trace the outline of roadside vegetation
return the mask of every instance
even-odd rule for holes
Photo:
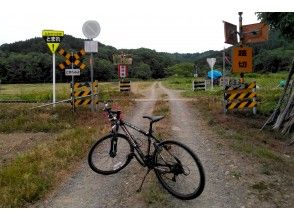
[[[31,110],[32,104],[0,104],[0,132],[14,135],[13,137],[18,139],[18,133],[45,132],[49,134],[47,139],[39,143],[32,148],[20,153],[16,151],[14,156],[4,163],[0,162],[0,207],[25,207],[30,205],[40,199],[45,197],[47,193],[55,187],[73,170],[77,167],[81,159],[85,158],[91,144],[109,130],[109,125],[107,120],[101,109],[97,112],[91,113],[87,107],[78,107],[75,113],[71,113],[71,104],[58,104],[54,110],[52,106],[34,109]],[[125,111],[132,106],[133,103],[130,98],[134,96],[133,94],[123,94],[116,91],[118,87],[111,84],[107,84],[100,87],[100,101],[115,98],[113,105]],[[33,93],[35,85],[25,85],[22,89],[24,95]],[[32,96],[32,100],[36,98],[39,93],[35,93],[36,97]],[[10,146],[3,145],[0,149]],[[44,93],[48,91],[44,87]],[[11,150],[8,147],[7,151]],[[0,99],[2,98],[0,93]]]

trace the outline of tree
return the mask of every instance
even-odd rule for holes
[[[257,13],[257,16],[259,20],[260,18],[262,22],[269,24],[271,28],[277,29],[281,31],[282,35],[290,39],[294,39],[294,13],[290,12],[259,12],[261,13]]]
[[[134,72],[132,77],[139,78],[144,80],[149,79],[151,78],[152,72],[149,65],[142,62],[141,62],[137,68],[134,68]]]
[[[192,63],[180,63],[167,68],[166,71],[168,75],[175,75],[189,77],[193,76],[194,72],[194,64]]]
[[[269,124],[273,125],[273,129],[279,130],[283,134],[292,133],[292,137],[291,144],[294,144],[294,136],[293,132],[294,128],[294,84],[293,76],[294,72],[294,58],[289,72],[284,90],[280,98],[275,110],[266,122],[262,128]],[[267,23],[273,27],[281,31],[282,35],[290,39],[294,39],[294,13],[258,13],[258,17],[262,19],[262,21]]]

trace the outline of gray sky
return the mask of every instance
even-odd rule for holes
[[[73,0],[69,1],[55,0],[40,1],[34,0],[6,0],[1,2],[0,25],[1,30],[0,39],[0,45],[4,43],[10,43],[35,37],[40,37],[43,29],[63,30],[67,34],[73,35],[75,37],[85,38],[82,32],[82,26],[85,21],[90,20],[94,20],[98,21],[101,27],[100,35],[95,39],[107,45],[113,46],[117,48],[135,48],[146,47],[158,51],[188,53],[203,52],[211,49],[216,50],[220,50],[225,46],[230,46],[223,43],[224,39],[223,20],[231,23],[238,24],[238,11],[243,11],[243,24],[259,23],[255,14],[256,11],[270,11],[289,10],[289,6],[293,5],[290,0],[277,0],[279,6],[265,4],[265,1],[251,0],[242,1],[208,0],[143,0]],[[245,1],[247,5],[242,5]]]

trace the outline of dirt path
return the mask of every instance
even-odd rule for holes
[[[89,167],[86,160],[85,160],[79,169],[48,198],[44,201],[38,203],[34,207],[144,207],[145,205],[142,197],[142,193],[137,193],[136,190],[139,186],[142,178],[146,170],[139,166],[137,161],[133,160],[124,170],[114,175],[105,176],[94,173]],[[156,83],[153,83],[149,91],[145,92],[146,98],[152,101],[141,102],[136,105],[132,113],[127,113],[127,120],[134,123],[143,129],[147,129],[148,124],[146,120],[141,117],[144,115],[150,115],[152,111],[157,95],[155,91],[156,89]]]
[[[173,207],[273,207],[278,206],[271,201],[264,200],[260,201],[257,194],[253,192],[252,185],[257,179],[262,180],[262,176],[257,176],[258,163],[253,162],[247,157],[235,151],[230,148],[219,144],[221,140],[207,127],[207,123],[202,118],[200,113],[190,107],[189,103],[194,101],[190,99],[183,99],[177,91],[167,89],[159,83],[153,83],[150,89],[144,93],[145,97],[137,99],[137,103],[133,111],[126,113],[128,121],[132,122],[142,128],[147,129],[148,125],[147,119],[142,119],[142,115],[151,115],[155,103],[158,98],[169,100],[170,108],[171,130],[171,139],[177,140],[182,142],[189,146],[199,157],[204,167],[206,175],[206,185],[203,193],[196,199],[189,201],[184,201],[176,199],[164,191],[166,198],[162,206]],[[89,168],[86,159],[77,171],[50,196],[46,200],[35,205],[35,207],[149,207],[144,198],[144,191],[148,193],[150,183],[156,181],[153,173],[149,175],[141,193],[136,192],[146,171],[135,159],[122,171],[114,175],[106,176],[96,174]]]
[[[171,197],[169,199],[174,207],[278,207],[283,205],[279,200],[275,201],[267,199],[260,200],[259,197],[264,195],[257,193],[252,186],[257,183],[265,181],[267,177],[259,172],[260,168],[260,164],[245,156],[241,153],[235,151],[228,147],[221,144],[222,140],[217,136],[207,127],[207,123],[203,120],[199,112],[189,107],[189,102],[182,99],[177,91],[166,89],[159,83],[160,88],[167,94],[170,101],[173,137],[172,138],[183,142],[193,149],[200,159],[204,167],[206,175],[206,185],[203,194],[194,200],[188,201],[180,201]],[[273,177],[277,183],[283,181],[281,177],[277,176]],[[270,192],[275,193],[276,197],[280,197],[281,192]]]
[[[240,207],[244,206],[243,202],[245,194],[244,189],[238,187],[233,183],[227,180],[226,173],[234,163],[233,161],[229,161],[225,153],[217,149],[213,142],[209,139],[210,135],[206,129],[202,120],[201,119],[199,114],[191,112],[185,101],[180,99],[178,94],[174,91],[166,89],[160,85],[163,90],[167,94],[170,101],[171,116],[173,125],[172,128],[173,137],[172,138],[180,141],[188,145],[199,157],[205,169],[206,177],[206,185],[204,191],[201,196],[194,200],[185,202],[174,199],[171,198],[176,207]]]

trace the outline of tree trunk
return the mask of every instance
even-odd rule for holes
[[[293,131],[294,121],[294,93],[293,89],[294,83],[292,79],[292,78],[294,71],[294,60],[293,58],[292,63],[287,79],[283,92],[275,109],[275,110],[265,123],[261,129],[262,130],[266,125],[273,124],[273,129],[278,130],[280,130],[282,134],[287,134]],[[292,134],[292,139],[290,144],[293,144],[294,140],[294,138]]]

